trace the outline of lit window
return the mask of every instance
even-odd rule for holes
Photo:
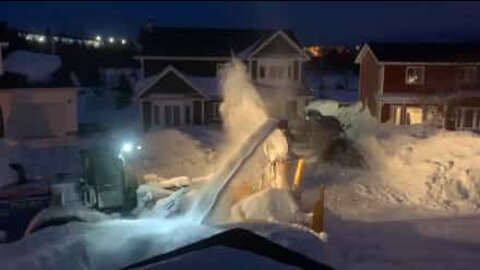
[[[405,83],[408,85],[422,85],[424,82],[424,75],[425,71],[424,67],[415,67],[409,66],[411,67],[407,67],[406,70]]]
[[[416,124],[421,124],[423,121],[423,111],[421,107],[413,107],[407,106],[406,109],[406,123],[411,125]]]
[[[473,66],[469,67],[464,67],[460,69],[460,80],[463,82],[473,82],[477,80],[477,68]]]

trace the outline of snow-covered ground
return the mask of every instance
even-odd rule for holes
[[[246,191],[252,195],[235,200],[229,196],[220,202],[224,222],[204,225],[194,221],[187,211],[195,199],[202,194],[197,187],[211,184],[210,176],[198,181],[198,177],[207,176],[221,168],[225,157],[224,142],[249,133],[226,133],[219,126],[210,126],[163,130],[143,135],[130,135],[143,142],[143,149],[137,153],[133,164],[139,175],[148,175],[145,180],[160,183],[154,187],[142,186],[139,191],[147,197],[159,199],[151,210],[144,205],[135,211],[141,219],[122,219],[114,216],[110,219],[91,223],[74,223],[42,230],[14,243],[0,246],[0,260],[4,269],[117,269],[151,256],[166,252],[232,227],[247,228],[280,244],[341,269],[477,269],[480,262],[480,174],[476,166],[480,161],[480,136],[469,132],[452,132],[435,130],[427,126],[396,126],[388,124],[377,125],[359,105],[342,108],[335,102],[324,101],[310,103],[309,108],[338,118],[349,137],[368,163],[368,169],[349,168],[317,161],[308,157],[301,191],[293,196],[286,191],[268,189],[258,192],[258,188]],[[263,179],[268,160],[262,148],[256,150],[252,158],[244,164],[242,172],[235,176],[233,188],[258,185]],[[327,241],[307,228],[320,183],[326,185],[326,223]],[[246,113],[239,113],[229,126],[258,127],[258,123],[239,122]],[[196,184],[173,193],[162,188],[166,186],[181,186],[192,183]],[[225,256],[233,254],[230,250],[215,249],[212,256]],[[172,207],[177,210],[172,216],[167,210]],[[253,110],[245,103],[245,112]],[[296,144],[289,146],[293,151],[297,151]],[[198,254],[191,254],[189,258],[193,261]]]

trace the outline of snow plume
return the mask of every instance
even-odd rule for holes
[[[225,135],[224,144],[220,147],[218,163],[215,168],[216,173],[211,182],[202,190],[197,202],[192,211],[192,215],[198,215],[201,219],[213,215],[215,221],[224,221],[230,215],[230,198],[227,189],[230,185],[238,185],[245,181],[260,181],[261,169],[258,165],[263,162],[256,162],[255,166],[251,166],[250,159],[266,158],[264,154],[258,150],[260,145],[275,129],[275,121],[269,120],[265,107],[244,66],[241,61],[234,59],[221,70],[220,84],[223,98],[223,102],[220,106],[220,111],[222,118]],[[241,171],[237,172],[241,167]]]

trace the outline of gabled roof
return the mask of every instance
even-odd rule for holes
[[[398,62],[421,63],[480,63],[480,43],[368,43],[363,46],[355,62],[359,63],[367,51],[371,51],[378,62]]]
[[[298,45],[298,41],[292,30],[254,29],[231,29],[209,28],[199,28],[155,27],[150,30],[145,29],[140,32],[139,42],[142,46],[141,55],[158,56],[181,56],[185,57],[189,56],[196,57],[200,56],[207,57],[231,57],[233,53],[238,54],[246,50],[253,51],[252,45],[256,44],[258,46],[278,32],[284,33],[290,39]]]
[[[161,72],[157,74],[144,79],[138,82],[135,87],[136,94],[135,95],[135,99],[138,99],[144,95],[148,91],[153,87],[163,78],[167,75],[171,73],[175,75],[194,90],[200,95],[206,98],[210,97],[196,86],[192,84],[192,82],[184,75],[179,71],[172,66],[168,66]]]

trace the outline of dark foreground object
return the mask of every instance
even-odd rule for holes
[[[236,228],[215,235],[200,241],[180,248],[165,254],[158,255],[140,262],[131,265],[123,269],[135,269],[138,267],[152,266],[157,263],[164,261],[186,254],[208,248],[217,246],[221,246],[238,249],[244,251],[269,258],[275,261],[288,265],[294,266],[303,269],[314,269],[323,270],[334,269],[326,265],[313,260],[299,253],[288,249],[250,231],[244,229]],[[196,267],[192,264],[192,269]],[[217,266],[221,269],[221,265]]]

